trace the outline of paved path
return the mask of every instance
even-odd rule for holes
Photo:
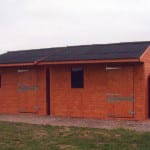
[[[0,115],[0,121],[20,122],[24,123],[35,124],[47,125],[62,126],[72,126],[81,127],[98,128],[104,128],[108,129],[119,128],[126,128],[133,129],[139,131],[150,131],[150,121],[142,121],[144,122],[138,121],[120,121],[116,120],[116,121],[111,120],[107,120],[89,119],[83,119],[71,118],[67,118],[53,117],[47,116],[29,115]]]

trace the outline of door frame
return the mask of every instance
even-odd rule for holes
[[[50,70],[48,66],[46,69],[46,73],[45,71],[46,75],[46,114],[49,115],[51,114],[50,106],[51,108],[50,103]]]

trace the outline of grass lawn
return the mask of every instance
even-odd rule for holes
[[[20,123],[16,123],[0,122],[0,150],[150,150],[150,132],[144,132],[142,133],[129,130],[121,129],[110,130],[102,129],[79,128],[73,127],[55,127],[51,126],[33,125],[24,124]]]

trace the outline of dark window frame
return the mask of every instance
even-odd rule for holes
[[[76,89],[80,88],[84,88],[84,67],[82,66],[79,66],[75,67],[71,67],[71,88]]]

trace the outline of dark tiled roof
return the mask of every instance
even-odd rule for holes
[[[4,54],[0,55],[0,64],[19,63],[24,63],[38,61],[38,60],[45,61],[62,61],[73,60],[71,61],[78,60],[99,60],[118,59],[126,59],[139,58],[144,51],[145,51],[148,46],[150,46],[150,41],[146,41],[148,42],[139,42],[119,43],[111,44],[91,45],[76,46],[64,47],[60,47],[52,48],[40,49],[30,50],[16,51],[8,52]]]

